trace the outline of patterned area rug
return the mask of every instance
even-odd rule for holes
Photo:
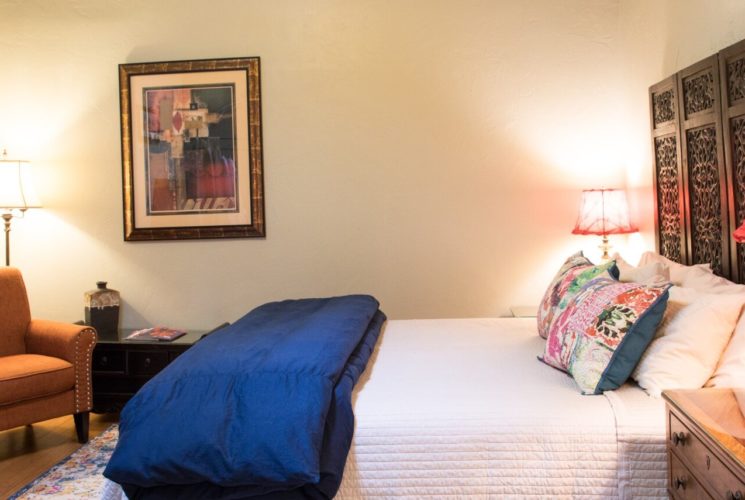
[[[118,425],[114,424],[101,434],[61,461],[10,497],[10,500],[33,499],[43,497],[51,497],[59,499],[102,498],[104,490],[105,482],[102,473],[116,445],[118,437]]]

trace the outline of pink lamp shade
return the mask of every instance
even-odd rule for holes
[[[603,237],[603,243],[600,247],[603,251],[603,260],[609,259],[608,251],[610,247],[607,236],[611,234],[625,234],[638,232],[638,228],[630,224],[628,205],[625,191],[617,189],[592,189],[582,191],[582,198],[578,217],[572,234],[591,235],[599,235]]]
[[[741,225],[733,232],[733,236],[734,240],[738,243],[745,243],[745,220],[742,225]]]
[[[572,232],[573,234],[594,235],[623,234],[638,232],[638,228],[630,224],[628,206],[625,191],[616,189],[595,189],[583,191],[578,219]]]

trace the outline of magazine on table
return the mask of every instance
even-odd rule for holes
[[[167,327],[157,326],[155,327],[142,329],[135,331],[126,337],[126,340],[141,341],[171,341],[185,335],[187,332],[183,330],[169,328]]]

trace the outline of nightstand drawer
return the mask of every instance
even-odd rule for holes
[[[128,374],[134,376],[150,376],[156,374],[168,365],[169,361],[169,357],[168,352],[162,351],[131,351],[127,353],[128,355]]]
[[[687,468],[679,461],[675,455],[671,453],[670,457],[670,469],[668,491],[672,494],[674,498],[682,500],[697,499],[709,499],[711,498],[704,490]]]
[[[125,353],[121,351],[105,350],[94,350],[92,357],[92,370],[95,372],[100,372],[125,373]]]
[[[727,492],[745,491],[745,486],[699,439],[692,431],[671,412],[670,419],[671,447],[678,456],[695,470],[703,472],[708,480],[709,484],[721,498],[727,498]]]

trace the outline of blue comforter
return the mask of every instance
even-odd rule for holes
[[[103,475],[122,485],[129,498],[332,498],[338,489],[355,426],[350,395],[373,350],[385,317],[373,297],[357,295],[324,299],[308,299],[269,303],[252,311],[237,322],[201,340],[145,385],[128,403],[121,414],[119,442]]]

